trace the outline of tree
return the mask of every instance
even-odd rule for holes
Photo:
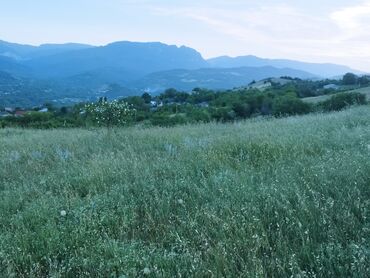
[[[322,103],[323,110],[328,112],[331,111],[338,111],[352,105],[362,105],[366,104],[366,96],[363,94],[354,92],[352,93],[341,93],[333,95],[330,99],[327,100]]]
[[[311,106],[307,103],[303,102],[301,99],[294,97],[288,96],[284,96],[282,97],[276,98],[273,103],[273,115],[276,116],[281,116],[296,115],[305,114],[311,112]]]
[[[250,105],[247,103],[235,103],[233,106],[233,110],[235,113],[237,117],[242,118],[246,118],[251,116],[252,112]]]
[[[152,98],[152,97],[149,93],[145,92],[146,93],[142,94],[141,98],[143,99],[146,104],[149,104],[151,102]]]
[[[84,107],[87,115],[94,123],[100,126],[104,126],[109,129],[114,126],[121,126],[127,124],[129,120],[133,117],[136,111],[135,109],[125,102],[121,102],[115,101],[110,102],[105,99],[102,99],[98,101],[100,102],[88,104]]]
[[[60,108],[60,113],[64,115],[68,113],[68,108],[64,106]]]
[[[343,85],[353,85],[357,84],[358,77],[355,74],[351,73],[346,73],[343,77],[342,81]]]
[[[364,75],[364,76],[359,77],[358,82],[361,86],[365,86],[370,84],[370,76],[368,76]]]

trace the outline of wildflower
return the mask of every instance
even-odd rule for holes
[[[179,205],[183,205],[184,203],[185,202],[181,199],[178,199],[177,201]]]
[[[61,210],[60,213],[61,216],[64,217],[68,214],[67,213],[65,210]]]
[[[148,267],[146,267],[143,269],[143,273],[146,275],[149,275],[151,271],[150,270]]]

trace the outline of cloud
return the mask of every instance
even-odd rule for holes
[[[333,21],[341,28],[346,31],[358,30],[362,28],[370,28],[370,1],[367,1],[359,5],[347,7],[333,12],[330,16]]]
[[[201,24],[208,27],[216,34],[223,38],[227,37],[230,41],[239,42],[239,55],[248,54],[255,54],[273,57],[288,57],[314,61],[329,61],[338,63],[342,60],[356,59],[365,61],[370,59],[369,51],[370,39],[370,0],[352,6],[328,5],[319,11],[316,6],[311,8],[307,5],[299,5],[293,2],[285,1],[266,4],[261,2],[253,4],[239,1],[238,5],[220,6],[216,4],[211,7],[199,4],[195,5],[191,4],[187,6],[170,6],[155,7],[156,12],[161,15],[186,18],[195,21],[194,26]]]

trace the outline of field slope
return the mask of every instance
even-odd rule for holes
[[[210,124],[178,127],[169,129],[155,128],[146,129],[134,128],[117,130],[108,135],[105,130],[45,130],[0,129],[0,277],[221,277],[366,277],[370,270],[370,108],[365,106],[337,113],[311,115],[281,119],[257,119],[235,124]]]
[[[303,98],[303,101],[305,101],[309,103],[317,103],[325,101],[332,97],[334,95],[320,95],[322,96],[313,97]],[[351,90],[344,92],[345,93],[360,93],[365,95],[368,101],[370,101],[370,87],[366,87],[362,88]]]

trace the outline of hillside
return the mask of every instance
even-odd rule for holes
[[[14,61],[27,66],[34,71],[33,73],[42,78],[47,77],[55,77],[76,75],[99,69],[106,71],[120,70],[125,69],[134,72],[133,79],[139,75],[168,70],[181,69],[198,69],[207,67],[224,68],[255,67],[261,67],[268,66],[278,68],[289,68],[307,72],[313,75],[323,77],[330,77],[339,76],[348,72],[361,73],[344,65],[310,63],[285,59],[269,59],[257,57],[252,55],[236,57],[223,56],[206,60],[195,50],[186,46],[179,47],[158,43],[116,42],[103,46],[95,46],[75,43],[57,44],[45,44],[38,46],[25,45],[0,41],[0,57],[5,57],[13,59]],[[48,70],[53,67],[52,71]]]
[[[94,75],[85,75],[75,76],[74,78],[55,81],[51,80],[42,80],[20,77],[16,77],[4,71],[0,71],[0,108],[7,107],[17,107],[30,108],[43,105],[50,103],[56,106],[72,105],[80,102],[95,101],[101,97],[107,97],[113,99],[125,97],[137,94],[137,92],[125,87],[115,84],[106,84],[99,79]]]
[[[370,107],[359,107],[332,114],[318,114],[280,119],[258,119],[226,125],[212,123],[171,128],[134,128],[118,129],[108,133],[103,129],[68,129],[50,130],[0,129],[0,277],[110,277],[136,277],[146,275],[150,277],[292,277],[365,277],[370,271],[369,252],[370,170]]]
[[[235,57],[223,56],[214,58],[207,60],[210,66],[220,68],[248,67],[253,67],[272,66],[278,68],[290,68],[303,71],[308,72],[319,77],[330,78],[343,75],[346,73],[351,72],[360,74],[361,72],[357,71],[346,66],[326,63],[310,63],[291,60],[285,59],[269,59],[261,58],[254,56],[250,55],[248,56],[243,56]]]
[[[132,87],[142,90],[153,92],[161,92],[168,88],[175,88],[179,90],[190,91],[195,88],[198,87],[210,89],[229,89],[246,85],[253,81],[271,77],[292,76],[304,79],[314,78],[315,76],[309,73],[297,70],[286,68],[282,69],[266,66],[264,67],[247,67],[224,69],[214,69],[208,68],[193,70],[176,70],[154,73],[146,76],[133,83]]]
[[[330,95],[323,95],[321,96],[304,98],[303,100],[310,103],[315,103],[322,102],[330,98],[332,96]],[[350,90],[344,93],[349,93],[356,92],[367,95],[366,96],[368,101],[370,101],[370,87],[367,87],[358,89],[352,90]]]
[[[104,46],[72,51],[45,57],[29,60],[26,63],[34,72],[38,76],[53,78],[70,76],[90,71],[100,70],[108,74],[108,69],[113,75],[116,70],[127,70],[126,74],[131,73],[129,79],[133,80],[146,74],[154,72],[179,68],[186,69],[193,69],[203,67],[207,65],[199,53],[192,49],[185,47],[180,47],[167,45],[160,43],[144,43],[122,42],[117,42]],[[127,80],[128,76],[121,76]],[[49,70],[53,67],[53,71]]]
[[[39,46],[36,46],[20,44],[12,43],[0,40],[0,56],[12,58],[17,61],[23,61],[28,60],[39,57],[43,57],[57,54],[75,50],[80,50],[90,48],[94,46],[82,44],[73,43],[59,44],[43,44]]]

